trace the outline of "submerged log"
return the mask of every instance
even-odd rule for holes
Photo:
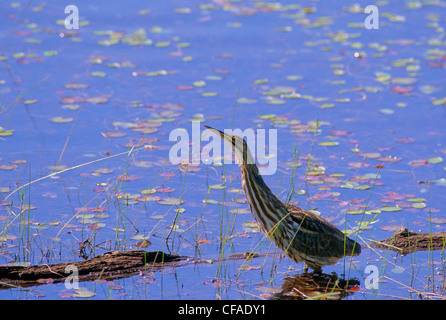
[[[85,281],[99,279],[119,278],[133,275],[142,271],[147,271],[158,270],[165,267],[178,265],[180,261],[187,259],[181,256],[168,254],[160,251],[152,251],[137,250],[133,251],[118,251],[108,252],[90,259],[82,261],[36,265],[27,267],[15,266],[0,266],[0,290],[12,286],[28,286],[43,283],[47,280],[54,282],[61,282],[66,280],[75,271],[79,281]]]
[[[25,287],[38,285],[49,282],[63,282],[72,277],[75,270],[78,281],[91,281],[100,279],[106,280],[129,277],[142,272],[150,272],[169,267],[178,267],[193,263],[202,263],[210,260],[195,259],[183,256],[168,254],[161,251],[152,251],[136,250],[134,251],[116,251],[108,252],[86,260],[81,261],[50,264],[35,265],[27,267],[19,266],[0,266],[0,290],[9,288],[13,286]],[[259,254],[251,253],[230,255],[228,259],[232,260],[241,259],[248,260],[260,256]]]
[[[434,250],[440,250],[445,249],[446,245],[446,232],[428,233],[418,233],[411,231],[404,227],[403,227],[395,232],[393,236],[387,239],[380,241],[374,241],[373,244],[374,247],[383,248],[387,248],[396,251],[400,252],[402,254],[407,254],[415,251]]]

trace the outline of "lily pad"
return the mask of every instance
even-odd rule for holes
[[[443,158],[441,157],[432,157],[428,159],[428,162],[434,164],[442,163],[443,162]]]
[[[75,290],[75,294],[73,294],[73,297],[80,298],[90,298],[95,296],[97,294],[93,292],[88,290],[85,288],[80,288],[82,289]]]
[[[331,147],[340,145],[339,144],[339,142],[335,141],[326,141],[318,143],[318,145],[326,147]]]
[[[75,120],[71,117],[69,117],[65,118],[61,116],[57,116],[50,119],[50,121],[54,123],[58,123],[60,124],[73,122]]]
[[[416,203],[412,203],[412,207],[420,209],[425,208],[427,205],[425,203],[421,202],[414,202]]]
[[[162,198],[156,202],[160,203],[158,204],[167,205],[171,205],[171,206],[175,205],[179,205],[183,203],[184,203],[184,201],[178,198],[170,197],[165,197],[167,198]]]
[[[394,212],[401,211],[402,209],[401,207],[393,206],[384,206],[377,208],[377,209],[383,212]]]

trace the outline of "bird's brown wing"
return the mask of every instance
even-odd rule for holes
[[[306,254],[324,257],[349,255],[360,253],[360,245],[346,236],[343,232],[320,216],[313,213],[291,205],[287,206],[290,220],[294,226],[294,232],[292,244],[297,250]]]

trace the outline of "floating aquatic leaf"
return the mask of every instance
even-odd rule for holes
[[[408,93],[413,91],[413,88],[411,87],[392,86],[391,89],[394,92],[400,94]]]
[[[1,126],[0,129],[0,137],[2,137],[11,136],[14,132],[16,130],[10,130],[12,129],[7,130],[2,128]]]
[[[85,99],[85,101],[90,103],[97,104],[102,104],[107,102],[109,100],[105,97],[101,96],[96,96],[98,97],[89,97]]]
[[[210,199],[206,199],[201,201],[204,203],[211,204],[218,204],[218,202],[219,201]]]
[[[429,221],[433,223],[440,224],[446,224],[446,218],[440,217],[432,217],[427,219],[429,220]]]
[[[56,116],[58,117],[54,117],[49,120],[55,123],[69,123],[73,121],[74,119],[70,117],[65,118],[61,116]]]
[[[155,43],[155,47],[161,48],[170,46],[170,42],[168,41],[160,41]]]
[[[170,197],[165,197],[167,198],[162,198],[156,202],[160,203],[158,204],[167,205],[179,205],[183,203],[184,203],[184,201],[178,198]]]
[[[379,110],[381,111],[380,112],[383,114],[390,115],[395,113],[396,112],[392,109],[388,108],[383,108]]]
[[[33,210],[37,208],[36,206],[29,204],[21,204],[19,208],[18,206],[19,209],[23,211],[24,210]]]
[[[169,73],[165,70],[160,70],[156,71],[146,72],[145,76],[163,76],[168,74]]]
[[[338,146],[339,144],[339,142],[335,141],[326,141],[322,142],[319,142],[318,145],[327,147]]]
[[[85,99],[80,97],[64,97],[60,99],[60,103],[65,104],[70,104],[81,103],[85,101]]]
[[[206,86],[206,82],[205,81],[201,81],[202,80],[198,81],[194,81],[193,84],[194,86],[199,87],[204,87]]]
[[[50,57],[55,56],[57,55],[57,51],[55,50],[47,50],[49,51],[44,51],[43,54],[45,57]]]
[[[376,159],[379,161],[390,163],[393,163],[401,161],[403,159],[393,156],[382,156]]]
[[[428,159],[428,162],[434,164],[442,163],[443,162],[443,158],[441,157],[432,157]]]
[[[62,108],[62,109],[75,110],[79,109],[80,107],[80,105],[76,104],[65,104],[67,105],[63,105]]]
[[[153,166],[153,162],[142,160],[138,161],[134,161],[133,160],[132,165],[139,167],[148,168]]]
[[[394,212],[401,211],[402,209],[401,207],[393,206],[383,206],[376,209],[379,210],[383,212]]]
[[[427,165],[428,161],[426,160],[420,159],[418,160],[413,160],[409,162],[409,165],[413,167],[419,167]]]
[[[395,273],[400,274],[404,272],[405,270],[404,268],[400,266],[398,266],[394,267],[391,271],[393,273]]]
[[[212,189],[224,189],[225,187],[224,185],[218,184],[213,184],[215,185],[210,185],[209,188]]]
[[[412,138],[398,138],[397,137],[396,142],[401,143],[413,143],[415,140]]]
[[[126,134],[125,132],[117,131],[106,131],[101,133],[102,136],[108,138],[118,138],[126,136]]]
[[[427,200],[423,198],[408,198],[407,201],[412,202],[424,202]]]
[[[0,165],[0,170],[2,170],[9,171],[14,170],[18,168],[18,166],[14,164],[10,164],[8,165]]]
[[[94,71],[90,73],[92,76],[97,77],[105,77],[106,75],[106,73],[101,71]]]
[[[170,193],[176,190],[174,188],[166,187],[159,187],[161,188],[156,188],[156,192],[163,193]]]
[[[277,105],[285,104],[286,102],[285,100],[279,99],[269,99],[265,101],[267,102],[266,103],[270,104]]]
[[[49,166],[46,168],[52,171],[60,171],[64,170],[68,168],[68,166],[64,165],[60,165],[56,166]]]
[[[348,214],[357,215],[366,213],[363,211],[365,210],[349,210],[345,212]]]
[[[132,181],[140,179],[137,176],[133,175],[122,174],[124,175],[120,175],[116,177],[118,180],[123,181]]]
[[[356,186],[352,189],[359,190],[367,190],[372,188],[371,186],[367,185],[359,185],[361,186]]]
[[[71,295],[74,297],[79,298],[90,298],[95,296],[97,294],[85,288],[81,288],[76,290],[75,289],[75,294]]]
[[[286,77],[286,79],[291,81],[302,80],[303,78],[303,76],[299,75],[290,75]]]
[[[66,87],[64,88],[73,89],[85,89],[89,87],[89,85],[85,83],[78,83],[72,82],[74,83],[68,83],[64,85]]]
[[[412,203],[412,207],[421,209],[426,207],[427,205],[425,203],[421,202],[414,202],[416,203]]]
[[[380,157],[380,154],[376,152],[361,152],[359,153],[358,154],[358,155],[363,157],[371,159],[375,159]]]
[[[113,169],[105,168],[98,168],[93,171],[97,173],[108,174],[113,173],[114,171]]]
[[[433,99],[432,102],[433,105],[445,105],[446,103],[446,96],[445,98],[437,99]]]
[[[152,201],[157,201],[161,199],[159,196],[145,195],[141,196],[140,196],[136,198],[136,200],[141,202]]]
[[[401,85],[412,85],[418,82],[418,79],[414,78],[406,77],[402,77],[398,78],[393,78],[391,79],[391,83]]]
[[[351,133],[350,131],[340,130],[329,130],[329,132],[331,135],[338,136],[350,135]]]
[[[404,226],[400,225],[393,224],[391,225],[384,225],[380,228],[385,231],[389,231],[394,232],[399,230]]]
[[[206,97],[213,97],[218,95],[218,93],[216,92],[205,92],[201,94],[201,96]]]
[[[242,98],[244,97],[237,99],[237,103],[246,104],[251,104],[256,102],[258,101],[254,99]]]

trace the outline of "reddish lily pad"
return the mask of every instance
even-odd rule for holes
[[[420,160],[413,160],[409,162],[409,165],[413,167],[420,167],[424,166],[428,164],[428,161],[423,159],[418,159]]]
[[[80,97],[73,97],[67,96],[69,97],[64,97],[59,100],[60,103],[65,104],[72,104],[81,103],[85,101],[85,99]]]
[[[116,177],[118,180],[123,181],[134,181],[139,179],[140,178],[134,175],[130,175],[124,174],[122,175],[120,175]]]

